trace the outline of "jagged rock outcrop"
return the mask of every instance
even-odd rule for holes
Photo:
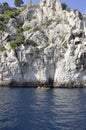
[[[63,4],[58,1],[54,0],[40,0],[40,2],[38,5],[34,4],[29,4],[25,10],[18,16],[9,20],[6,31],[1,34],[1,45],[3,45],[7,50],[0,52],[0,84],[9,84],[14,83],[14,85],[24,85],[33,86],[44,85],[58,87],[86,87],[86,28],[86,24],[85,15],[82,15],[78,10],[70,11],[65,8],[63,8]],[[10,41],[12,40],[16,40],[20,34],[21,34],[25,37],[24,43],[13,49],[10,48]],[[17,28],[21,22],[21,33],[17,33],[18,29]]]

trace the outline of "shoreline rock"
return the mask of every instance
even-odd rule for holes
[[[38,82],[25,82],[21,83],[17,82],[10,82],[10,83],[6,81],[2,82],[0,82],[0,87],[19,87],[32,88],[38,88],[40,89],[44,88],[42,89],[53,88],[70,88],[68,89],[73,88],[86,88],[86,83],[70,82],[70,83],[63,82],[65,83],[55,83],[52,85],[51,85],[48,83],[43,83],[45,84]]]

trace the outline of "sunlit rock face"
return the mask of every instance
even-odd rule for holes
[[[0,39],[1,43],[0,47],[5,47],[3,48],[7,49],[2,52],[0,52],[0,84],[6,85],[9,84],[14,83],[11,85],[17,85],[38,86],[40,85],[53,87],[81,87],[85,86],[86,88],[86,16],[81,14],[78,10],[70,11],[67,6],[63,6],[63,4],[56,0],[40,0],[39,4],[37,5],[33,3],[31,3],[27,6],[25,10],[23,11],[15,18],[10,19],[7,25],[7,30],[1,33],[0,34]],[[17,31],[18,31],[17,27],[21,22],[21,29],[22,29],[21,33],[24,37],[24,43],[13,49],[10,48],[10,41],[18,39]]]
[[[62,6],[60,2],[55,0],[41,0],[39,4],[39,8],[37,10],[37,16],[39,20],[39,22],[42,22],[47,20],[48,19],[52,19],[50,18],[55,19],[62,14]]]

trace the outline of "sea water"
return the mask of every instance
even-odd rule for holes
[[[55,89],[43,90],[32,88],[2,88],[1,86],[0,91],[0,130],[86,130],[86,89]]]

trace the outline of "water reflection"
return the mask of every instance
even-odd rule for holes
[[[0,130],[2,128],[6,128],[13,127],[17,125],[17,113],[15,108],[15,104],[17,103],[15,103],[17,96],[16,98],[15,94],[12,94],[10,90],[11,89],[6,88],[2,88],[0,91]]]
[[[57,113],[57,116],[55,116],[56,121],[57,125],[57,127],[60,126],[58,127],[62,129],[62,123],[63,125],[63,129],[75,129],[80,130],[78,129],[82,130],[81,129],[79,125],[83,126],[82,125],[85,118],[84,113],[83,114],[84,107],[83,96],[85,96],[86,99],[86,96],[84,95],[83,94],[85,93],[83,93],[85,90],[82,91],[81,89],[69,89],[63,90],[65,89],[61,89],[55,90],[54,88],[53,94],[54,92],[53,100],[55,108],[53,110],[54,113]],[[82,124],[78,124],[79,120],[81,123]],[[82,94],[82,98],[81,97]],[[81,101],[82,100],[82,103]],[[86,110],[85,111],[86,113]]]

